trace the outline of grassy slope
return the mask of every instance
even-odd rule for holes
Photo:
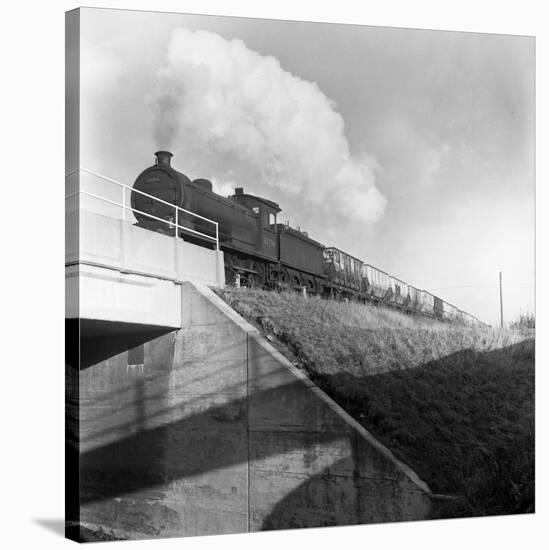
[[[299,365],[324,390],[422,477],[436,493],[457,494],[467,497],[459,506],[439,507],[438,515],[477,515],[534,511],[534,340],[519,332],[448,325],[432,320],[408,316],[382,308],[260,291],[230,289],[223,295],[230,305],[276,340],[282,351]]]

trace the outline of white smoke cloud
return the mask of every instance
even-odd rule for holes
[[[212,188],[214,192],[222,196],[227,197],[233,195],[237,186],[234,182],[230,181],[219,181],[216,177],[212,177],[211,180],[212,184]]]
[[[157,74],[153,103],[155,115],[155,133],[158,147],[172,149],[179,161],[201,171],[200,176],[215,178],[217,182],[236,181],[279,201],[281,196],[298,201],[333,219],[338,216],[363,222],[374,222],[380,218],[386,206],[386,200],[375,185],[375,161],[366,155],[352,156],[344,131],[344,119],[335,109],[335,104],[321,91],[316,83],[306,81],[282,69],[278,60],[270,56],[263,56],[251,50],[239,39],[228,41],[213,32],[175,29],[171,39],[166,64]]]

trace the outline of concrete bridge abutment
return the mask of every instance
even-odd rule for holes
[[[72,407],[68,415],[74,459],[79,460],[75,480],[72,519],[80,527],[78,538],[100,529],[112,537],[131,538],[217,534],[287,528],[427,519],[430,513],[430,490],[422,481],[270,345],[259,333],[204,284],[181,282],[181,327],[142,331],[140,338],[131,340],[122,329],[107,339],[119,340],[118,345],[107,345],[99,334],[94,344],[80,350],[80,365],[67,368]]]

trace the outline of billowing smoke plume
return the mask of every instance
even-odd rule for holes
[[[176,165],[185,172],[190,167],[201,172],[193,175],[214,178],[220,187],[232,181],[278,201],[288,210],[281,197],[334,220],[335,216],[367,222],[376,221],[383,213],[386,201],[375,185],[374,160],[365,154],[358,157],[351,155],[348,142],[344,134],[344,123],[334,104],[314,83],[303,80],[282,69],[278,60],[270,56],[263,56],[247,48],[241,40],[227,40],[211,32],[176,29],[172,35],[166,64],[157,74],[154,101],[156,138],[158,147],[171,149],[176,155]]]

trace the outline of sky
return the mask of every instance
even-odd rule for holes
[[[227,194],[236,186],[278,202],[283,211],[278,219],[308,231],[310,236],[327,245],[335,246],[420,288],[424,288],[489,323],[496,324],[499,319],[498,271],[503,271],[503,303],[506,322],[534,309],[535,80],[534,38],[516,36],[126,11],[84,8],[81,23],[81,165],[131,185],[140,171],[153,163],[153,152],[168,147],[174,154],[173,167],[193,178],[208,177],[220,193]]]

